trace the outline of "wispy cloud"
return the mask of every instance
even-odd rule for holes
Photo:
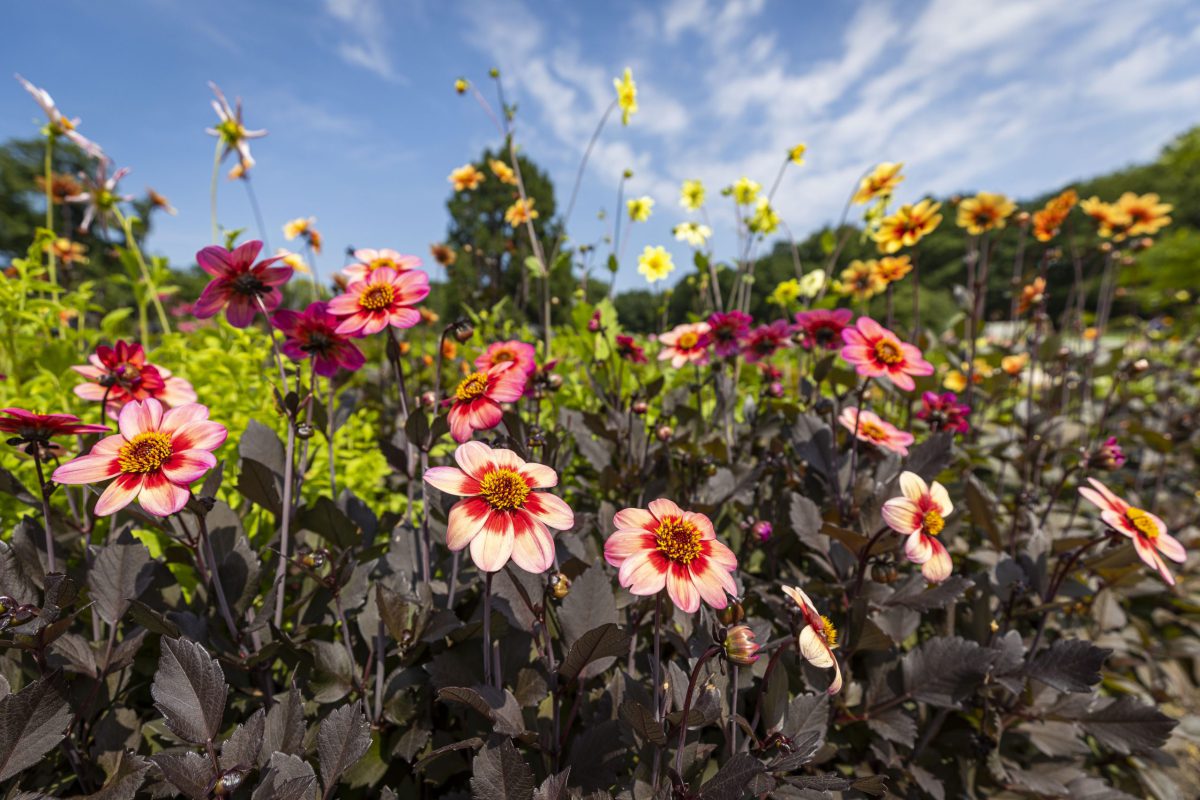
[[[328,14],[348,28],[351,38],[343,38],[336,45],[336,52],[346,62],[372,72],[388,81],[402,83],[407,81],[395,68],[388,45],[386,20],[382,4],[377,0],[324,0],[325,9]]]

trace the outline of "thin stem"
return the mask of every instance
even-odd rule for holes
[[[171,328],[156,285],[149,270],[140,247],[137,242],[132,229],[132,219],[124,215],[119,208],[114,206],[114,212],[124,231],[126,248],[132,252],[155,308],[159,323],[164,333],[171,334]]]
[[[31,445],[33,459],[35,464],[42,507],[47,558],[48,574],[57,572],[56,558],[54,548],[54,541],[52,533],[51,518],[49,499],[41,458],[41,446],[36,442]]]
[[[603,114],[589,141],[579,164],[567,207],[562,220],[564,231],[556,240],[552,246],[549,260],[552,264],[565,237],[565,229],[568,224],[574,209],[586,166],[596,143],[611,114],[619,104],[619,98],[614,98]]]
[[[47,134],[44,161],[44,185],[46,207],[45,214],[45,227],[54,235],[53,215],[52,160],[55,135],[52,133]],[[53,246],[47,249],[48,265],[48,276],[52,287],[58,288],[57,269],[57,261]]]
[[[247,172],[242,175],[242,180],[246,188],[250,204],[259,230],[259,234],[267,251],[272,252],[267,234],[265,225],[256,194],[253,187],[249,173]]]
[[[210,193],[211,239],[214,245],[219,242],[218,207],[218,191],[220,167],[223,147],[222,141],[218,136],[213,165]]]
[[[675,770],[682,781],[683,767],[683,756],[688,728],[688,723],[694,691],[702,668],[707,661],[721,651],[720,647],[712,646],[699,658],[691,673],[682,711],[682,717],[679,724],[679,736],[676,755]]]
[[[327,381],[328,392],[326,410],[326,432],[328,465],[330,484],[330,497],[336,499],[337,496],[334,435],[335,431],[335,408],[334,404],[335,390],[333,378],[329,377]]]
[[[493,572],[484,572],[483,625],[483,660],[485,685],[492,685],[491,634],[491,597]]]
[[[207,560],[214,590],[217,597],[219,609],[223,617],[231,637],[235,643],[240,642],[240,634],[229,605],[219,573],[217,559],[208,532],[205,518],[202,514],[194,512],[198,528],[198,536],[202,547],[203,557]]]

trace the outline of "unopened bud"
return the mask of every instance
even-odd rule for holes
[[[669,441],[673,435],[673,429],[667,425],[662,425],[657,428],[656,435],[659,440],[663,442]]]
[[[726,657],[735,664],[746,666],[753,665],[759,658],[758,652],[760,648],[755,641],[754,633],[747,625],[741,624],[730,629],[725,639],[724,646]]]
[[[643,400],[636,400],[631,405],[631,411],[637,415],[643,415],[647,413],[648,409],[648,403]]]

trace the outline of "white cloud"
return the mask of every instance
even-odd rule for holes
[[[403,82],[403,78],[394,68],[386,36],[386,20],[380,0],[324,0],[326,13],[348,28],[352,38],[340,41],[336,46],[336,52],[346,63],[366,69],[387,80],[395,82]]]

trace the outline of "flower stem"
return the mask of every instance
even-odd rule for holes
[[[114,206],[114,212],[124,231],[126,248],[133,253],[154,307],[163,332],[169,334],[171,330],[168,318],[159,296],[159,292],[147,265],[140,247],[133,233],[132,219],[124,215],[119,208]],[[142,325],[145,329],[145,317],[144,304],[139,303],[139,308],[142,318]],[[147,337],[144,329],[142,337]]]
[[[269,242],[264,221],[257,198],[256,194],[253,188],[249,173],[247,172],[241,178],[245,185],[249,200],[259,231],[260,236],[268,253],[272,252]]]
[[[218,138],[215,152],[211,182],[210,195],[211,235],[212,244],[216,245],[219,241],[218,208],[218,194],[219,176],[222,151],[222,140]]]
[[[207,560],[209,572],[217,599],[219,608],[234,643],[240,643],[240,634],[231,612],[218,569],[218,563],[208,532],[205,518],[201,513],[194,512],[198,528],[198,535],[202,548],[203,558]]]
[[[55,134],[49,133],[46,138],[46,144],[44,160],[44,186],[46,206],[45,215],[45,226],[53,236],[54,231],[53,216],[52,158]],[[53,246],[47,250],[48,266],[48,276],[52,287],[58,288],[57,271],[57,261]]]
[[[688,719],[690,714],[693,695],[702,668],[707,661],[721,651],[721,648],[713,645],[701,655],[691,673],[682,711],[682,717],[679,724],[679,736],[676,755],[675,770],[682,781],[683,765],[683,756],[688,728]]]
[[[57,571],[56,560],[52,531],[49,498],[42,465],[40,445],[36,442],[31,445],[39,486],[39,490],[42,507],[46,548],[47,552],[47,573],[53,573]]]
[[[492,685],[491,626],[491,603],[492,581],[493,574],[485,571],[484,586],[483,611],[483,660],[485,685]]]
[[[334,439],[335,429],[334,408],[335,391],[333,377],[328,377],[327,382],[326,429],[328,468],[330,483],[330,497],[336,500],[337,495],[336,484],[335,450]]]

